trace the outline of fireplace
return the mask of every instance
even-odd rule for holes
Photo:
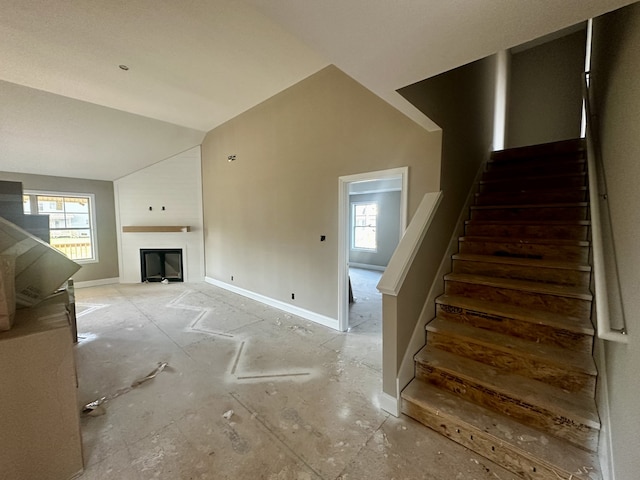
[[[160,282],[164,280],[171,282],[183,282],[183,270],[182,249],[140,249],[141,278],[143,282]]]

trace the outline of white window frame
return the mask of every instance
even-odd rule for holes
[[[95,194],[91,193],[75,192],[45,191],[46,190],[23,190],[23,196],[30,196],[31,204],[31,214],[38,214],[36,195],[45,196],[70,197],[85,197],[89,199],[90,237],[93,253],[93,257],[85,259],[73,259],[71,260],[79,264],[84,264],[99,263],[96,219],[95,210]]]
[[[351,249],[355,251],[359,251],[373,253],[377,253],[378,239],[377,235],[378,231],[379,207],[379,202],[374,200],[369,201],[356,201],[351,203],[351,219],[352,223],[351,230]],[[375,232],[376,238],[376,247],[374,248],[357,247],[355,244],[356,240],[355,232],[357,227],[356,224],[356,206],[363,205],[370,205],[375,204],[377,209],[376,218]]]

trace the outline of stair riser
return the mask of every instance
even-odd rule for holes
[[[512,205],[564,203],[585,202],[588,194],[586,190],[582,189],[569,189],[565,190],[542,191],[534,192],[527,191],[519,192],[502,192],[484,193],[476,195],[475,205],[503,205],[508,204]]]
[[[462,273],[520,280],[536,281],[543,283],[552,283],[562,285],[589,287],[590,279],[590,272],[584,271],[555,268],[532,267],[476,261],[453,260],[453,273]]]
[[[474,380],[456,375],[450,371],[434,366],[417,363],[416,368],[416,377],[422,379],[472,402],[524,422],[531,427],[536,428],[558,438],[563,439],[581,448],[591,451],[596,451],[599,431],[579,421],[567,417],[566,413],[555,412],[546,407],[534,405],[526,401],[526,399],[514,398],[507,392],[499,392]]]
[[[466,240],[460,242],[459,253],[486,255],[493,255],[518,258],[545,259],[546,260],[557,260],[587,264],[588,262],[589,251],[587,246],[549,245],[545,244],[501,242],[487,241]]]
[[[476,224],[470,223],[465,225],[465,235],[472,236],[502,237],[513,238],[549,238],[569,240],[586,241],[588,237],[589,226],[585,225],[531,225],[513,224],[509,225],[497,224]]]
[[[490,315],[485,313],[448,305],[438,304],[436,310],[436,315],[441,318],[508,335],[549,345],[561,347],[583,352],[591,353],[593,339],[591,335],[573,332],[562,328],[545,325],[540,325],[515,319]]]
[[[541,293],[503,288],[479,284],[446,280],[445,285],[445,294],[456,295],[472,298],[478,298],[488,301],[504,303],[548,312],[552,312],[582,318],[589,318],[591,311],[591,301],[581,299]]]
[[[541,480],[556,479],[567,480],[571,479],[578,480],[585,478],[572,472],[562,471],[555,467],[550,467],[532,457],[521,450],[504,443],[499,439],[454,417],[443,418],[439,412],[423,408],[407,400],[403,400],[402,407],[402,412],[418,421],[424,425],[514,473],[526,480]]]
[[[523,160],[511,162],[488,162],[487,169],[483,174],[483,180],[537,176],[549,176],[563,174],[578,174],[586,172],[586,163],[581,160],[556,160],[552,159],[544,162],[533,160]]]
[[[456,337],[435,332],[429,331],[427,335],[427,343],[432,346],[494,367],[505,371],[543,382],[568,391],[593,396],[595,392],[595,377],[582,372],[569,371],[566,366],[552,363],[543,357],[525,356],[515,349],[498,348],[494,345],[489,345],[464,337]]]
[[[569,221],[576,220],[586,220],[588,217],[588,207],[543,207],[521,208],[509,208],[497,207],[493,208],[471,209],[471,220],[512,220],[516,221],[545,220],[550,221],[565,220]]]
[[[525,190],[543,190],[567,188],[581,187],[586,185],[586,174],[548,177],[544,177],[521,179],[508,179],[486,182],[481,182],[479,186],[479,192],[503,192],[507,191],[514,192]]]

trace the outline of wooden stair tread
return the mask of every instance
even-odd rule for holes
[[[554,178],[558,178],[581,177],[586,178],[586,172],[577,172],[575,173],[559,173],[555,174],[535,175],[523,177],[519,176],[494,178],[484,179],[480,180],[479,183],[481,185],[499,183],[503,183],[526,180],[530,182],[547,179]]]
[[[498,194],[505,195],[511,195],[521,193],[525,193],[529,192],[533,195],[539,195],[544,196],[545,194],[552,193],[565,192],[568,190],[585,192],[588,188],[585,186],[571,186],[564,188],[560,188],[536,189],[528,190],[525,188],[519,190],[515,192],[512,191],[508,192],[476,192],[473,197],[489,196]]]
[[[517,161],[516,159],[521,158],[540,157],[562,155],[569,154],[567,155],[579,154],[587,149],[583,139],[571,139],[554,142],[544,143],[533,145],[514,147],[506,149],[493,151],[490,158],[495,161]]]
[[[464,221],[466,225],[472,224],[483,225],[532,225],[548,226],[571,225],[591,226],[591,222],[588,220],[519,220],[497,220],[492,219],[486,220],[479,220],[471,219]]]
[[[527,460],[529,464],[543,464],[551,471],[560,470],[573,475],[574,479],[589,478],[600,478],[598,458],[596,454],[578,448],[563,440],[557,439],[520,423],[511,418],[478,405],[433,386],[419,379],[415,379],[402,391],[403,405],[403,412],[410,409],[405,409],[406,402],[411,402],[420,409],[432,412],[455,432],[455,425],[465,424],[474,436],[482,436],[488,443],[486,448],[487,452],[493,454],[497,450],[495,461],[505,454],[499,451],[505,446]],[[585,466],[593,476],[576,473],[584,471]]]
[[[569,262],[554,260],[536,259],[491,255],[467,254],[459,253],[452,256],[452,260],[458,260],[476,262],[482,262],[513,265],[528,267],[551,268],[568,270],[591,271],[591,266],[575,262]]]
[[[459,237],[459,241],[493,242],[529,244],[559,245],[570,246],[589,247],[589,241],[584,241],[568,239],[542,238],[521,238],[499,237],[475,236],[468,236]]]
[[[571,286],[520,280],[507,279],[498,277],[491,277],[479,275],[452,273],[445,276],[445,281],[454,281],[468,283],[479,284],[493,287],[559,296],[589,301],[592,301],[592,294],[585,288]]]
[[[472,210],[480,210],[503,209],[519,209],[554,208],[568,208],[577,207],[581,208],[588,207],[588,202],[572,202],[570,203],[562,203],[540,204],[507,204],[485,205],[473,205],[469,208]]]
[[[506,170],[535,167],[540,166],[556,165],[561,162],[563,165],[572,164],[581,165],[586,165],[587,162],[583,155],[561,155],[566,158],[558,161],[556,156],[551,156],[551,158],[538,158],[524,157],[519,159],[503,160],[499,160],[491,157],[487,162],[487,167],[491,167],[486,170],[486,172],[491,172],[497,170]],[[528,162],[535,162],[533,164]]]
[[[467,325],[438,318],[435,318],[426,325],[426,331],[434,332],[467,339],[467,341],[480,343],[508,353],[514,351],[530,358],[540,358],[547,362],[562,366],[572,371],[579,372],[589,375],[596,375],[597,371],[594,360],[590,354],[535,342]]]
[[[495,368],[427,345],[416,354],[415,359],[420,364],[432,366],[455,376],[467,379],[472,382],[479,383],[490,390],[510,398],[515,398],[526,403],[552,411],[596,430],[600,429],[600,423],[594,399],[587,396],[575,393],[570,393],[542,382],[517,375],[499,371]]]
[[[595,334],[594,329],[589,319],[568,316],[546,311],[537,310],[513,305],[496,302],[491,302],[455,295],[449,295],[445,294],[436,299],[436,304],[448,305],[452,306],[480,312],[490,315],[506,318],[510,318],[521,321],[563,329],[572,332],[592,336]]]

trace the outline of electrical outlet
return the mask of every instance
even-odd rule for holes
[[[234,277],[235,276],[231,275],[231,281],[234,281]]]
[[[295,299],[295,295],[293,292],[291,295],[291,299],[294,300]]]

